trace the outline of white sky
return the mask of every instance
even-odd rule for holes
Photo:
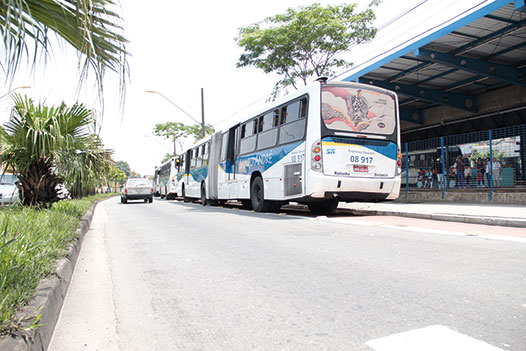
[[[279,77],[251,68],[236,69],[235,65],[241,52],[234,40],[238,33],[238,28],[260,21],[269,16],[285,12],[287,8],[308,5],[316,1],[294,0],[271,0],[259,1],[241,0],[213,1],[209,0],[178,2],[170,0],[150,0],[146,6],[142,1],[121,0],[122,14],[125,21],[125,36],[131,41],[128,48],[132,55],[129,59],[131,78],[128,85],[124,116],[118,110],[119,95],[115,77],[109,77],[105,83],[105,111],[101,134],[105,147],[115,151],[114,159],[127,161],[132,169],[142,174],[153,174],[154,168],[173,147],[170,142],[151,135],[155,124],[174,121],[192,124],[191,120],[159,95],[146,93],[146,89],[159,91],[173,102],[200,121],[201,115],[200,89],[204,88],[206,122],[216,126],[245,107],[259,100],[265,101]],[[79,100],[85,103],[88,108],[97,108],[96,89],[92,84],[86,84],[80,93],[76,92],[78,75],[76,54],[71,50],[63,50],[64,45],[54,45],[54,54],[31,75],[21,68],[11,88],[29,84],[33,88],[17,91],[49,104],[58,104],[63,101],[70,105]],[[385,0],[376,11],[379,24],[387,21],[422,0]],[[7,97],[0,100],[0,122],[6,122],[11,101]],[[339,4],[343,1],[317,1],[323,4]],[[361,0],[362,8],[368,4],[370,0]],[[11,89],[5,85],[0,96]]]

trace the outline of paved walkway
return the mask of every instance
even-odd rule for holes
[[[522,205],[496,205],[474,204],[442,203],[421,203],[417,204],[413,203],[386,202],[380,203],[364,203],[356,202],[354,203],[340,203],[339,208],[346,209],[357,215],[380,215],[399,216],[447,221],[515,227],[526,228],[526,206]]]

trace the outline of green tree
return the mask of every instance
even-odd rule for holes
[[[69,173],[65,173],[66,179],[73,172],[88,171],[100,174],[101,156],[104,152],[97,137],[90,133],[89,128],[94,123],[93,113],[82,105],[78,103],[69,108],[63,103],[58,107],[49,107],[42,104],[35,105],[31,98],[14,95],[14,106],[9,120],[0,130],[0,162],[13,169],[19,178],[18,186],[20,191],[21,202],[25,205],[37,205],[46,207],[59,200],[55,186],[65,179],[59,175],[61,169],[68,169]]]
[[[46,54],[51,51],[50,37],[52,33],[61,38],[72,46],[80,53],[79,60],[79,66],[81,70],[81,83],[87,75],[90,67],[94,70],[100,91],[102,91],[104,72],[108,69],[120,74],[121,89],[123,93],[128,71],[127,54],[126,45],[127,41],[122,34],[121,17],[114,11],[117,6],[116,0],[0,0],[0,33],[2,37],[3,50],[0,59],[0,64],[7,75],[12,77],[19,65],[24,54],[33,51],[33,66],[42,52]]]
[[[202,139],[202,129],[201,125],[197,124],[190,126],[184,124],[179,122],[167,122],[160,124],[156,124],[154,128],[153,133],[155,136],[159,136],[169,140],[173,143],[178,142],[180,150],[182,150],[184,142],[188,137],[192,137],[196,140]],[[206,135],[212,135],[215,131],[214,127],[209,124],[205,126],[205,131]]]
[[[119,169],[123,171],[126,177],[130,177],[131,173],[131,168],[127,162],[125,161],[117,161],[116,164]]]
[[[101,183],[105,183],[111,173],[111,169],[114,164],[111,158],[112,152],[105,150],[99,136],[95,134],[90,134],[85,139],[82,145],[80,145],[74,153],[60,153],[56,161],[58,174],[64,181],[67,187],[70,191],[72,197],[82,197],[88,195],[94,194],[96,186]]]
[[[239,29],[239,34],[235,41],[244,51],[239,58],[237,67],[253,66],[261,69],[266,73],[275,72],[283,78],[276,84],[276,91],[283,87],[292,86],[297,89],[297,81],[307,84],[309,77],[329,76],[334,74],[336,68],[342,68],[351,65],[345,60],[337,57],[338,54],[348,51],[353,45],[369,41],[375,36],[377,30],[370,25],[375,18],[372,7],[377,5],[378,1],[373,1],[368,9],[362,12],[357,12],[355,4],[323,7],[319,4],[293,9],[288,9],[286,13],[269,17],[262,21]]]
[[[109,179],[121,185],[126,181],[127,177],[125,173],[118,167],[117,166],[113,166],[111,169],[109,177]]]

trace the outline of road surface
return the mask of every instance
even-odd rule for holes
[[[315,217],[292,211],[280,214],[261,214],[232,207],[203,207],[199,204],[156,200],[152,205],[140,202],[123,204],[115,197],[97,205],[91,230],[87,233],[68,294],[49,350],[373,350],[377,351],[446,350],[526,350],[526,243],[522,241],[488,239],[483,235],[493,235],[510,229],[451,223],[441,224],[430,221],[376,217]]]

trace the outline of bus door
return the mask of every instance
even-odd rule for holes
[[[237,125],[230,129],[229,132],[227,150],[227,162],[226,162],[228,169],[228,199],[236,199],[238,194],[237,175],[237,161],[239,150],[239,125]]]
[[[190,174],[192,155],[193,149],[190,149],[186,151],[184,159],[184,174],[181,180],[184,185],[185,189],[185,193],[188,194],[187,190],[190,180]]]

